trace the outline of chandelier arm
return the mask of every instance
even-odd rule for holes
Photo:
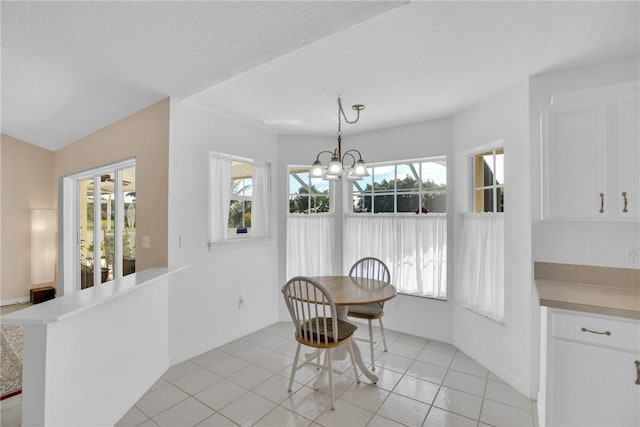
[[[320,161],[320,156],[325,153],[327,153],[333,156],[335,153],[335,151],[331,152],[333,151],[323,150],[325,151],[322,151],[317,154],[316,161]]]
[[[354,158],[354,161],[361,160],[362,160],[362,155],[360,151],[356,149],[348,149],[344,154],[344,155],[349,154]],[[354,152],[358,154],[358,159],[356,159],[354,155],[350,153]]]
[[[352,153],[352,151],[358,151],[356,150],[347,150],[349,151],[345,152],[341,159],[342,164],[344,165],[345,158],[348,154],[353,160],[353,162],[351,165],[352,168],[356,163],[358,161]]]

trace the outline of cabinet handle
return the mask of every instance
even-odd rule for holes
[[[599,193],[600,199],[600,206],[599,213],[604,213],[604,193],[600,192],[602,193]]]
[[[590,330],[584,327],[582,327],[581,330],[583,332],[587,332],[595,334],[607,335],[608,336],[612,335],[610,331],[606,330],[608,331],[601,332]]]
[[[623,199],[624,203],[624,206],[622,211],[623,213],[627,213],[628,211],[628,207],[627,192],[622,192]]]
[[[637,372],[637,378],[635,382],[635,384],[640,385],[640,360],[637,360],[633,363],[635,363]]]

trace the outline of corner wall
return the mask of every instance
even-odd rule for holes
[[[110,125],[58,150],[54,154],[54,166],[50,189],[57,201],[59,177],[86,170],[132,157],[136,157],[136,269],[140,271],[155,266],[167,266],[168,262],[167,250],[168,204],[169,108],[170,104],[167,98]],[[150,236],[151,244],[149,248],[142,247],[142,236]]]
[[[448,213],[453,211],[453,172],[452,145],[453,141],[452,120],[448,118],[423,122],[355,134],[343,133],[343,150],[356,149],[360,151],[366,163],[373,163],[414,159],[446,155],[448,172],[447,205]],[[452,342],[452,301],[442,301],[412,296],[400,295],[385,304],[385,327],[424,337],[448,342]],[[281,135],[279,139],[279,157],[281,165],[278,173],[279,187],[278,215],[280,234],[279,256],[280,262],[280,282],[284,283],[286,279],[286,218],[288,211],[288,188],[287,165],[311,164],[320,150],[333,150],[337,145],[336,137]],[[338,247],[333,259],[336,269],[345,273],[350,266],[342,266],[342,249],[343,207],[351,201],[343,201],[347,183],[341,181],[335,186],[336,204],[336,227]],[[449,292],[453,290],[452,281],[453,272],[452,219],[450,214],[448,226],[449,232],[448,264]],[[290,319],[283,304],[280,304],[280,319],[285,320]],[[349,126],[348,131],[354,131],[358,125]],[[364,115],[360,120],[367,120]]]
[[[278,280],[278,235],[276,215],[277,192],[276,175],[278,170],[277,141],[275,134],[230,120],[172,99],[171,106],[169,206],[169,263],[171,267],[186,266],[190,267],[171,278],[169,290],[169,357],[173,365],[278,321],[278,304],[280,284]],[[270,240],[235,242],[209,249],[209,151],[221,152],[271,163],[272,195],[272,227]],[[239,309],[238,300],[243,297],[243,308]]]
[[[30,268],[31,262],[31,209],[55,209],[55,197],[51,190],[51,185],[53,174],[54,153],[50,151],[2,134],[0,145],[1,171],[1,232],[0,299],[3,305],[29,300],[29,289],[33,287],[45,286],[50,284],[31,284]]]
[[[501,139],[505,142],[505,212],[504,216],[505,236],[505,304],[504,324],[499,324],[455,304],[453,316],[453,340],[455,345],[518,390],[531,398],[536,398],[538,384],[533,333],[537,330],[533,327],[533,271],[531,253],[531,187],[529,121],[529,83],[525,81],[459,114],[454,116],[455,196],[453,213],[454,221],[455,246],[460,248],[459,232],[462,228],[461,214],[470,211],[470,178],[469,157],[477,148]]]
[[[550,97],[555,94],[638,80],[640,76],[640,57],[635,56],[611,62],[596,64],[586,67],[565,70],[560,72],[542,74],[531,77],[530,131],[532,146],[532,172],[533,194],[532,214],[533,234],[533,260],[544,262],[577,264],[624,268],[640,268],[640,265],[625,263],[625,248],[640,245],[640,222],[636,221],[624,222],[541,220],[541,193],[541,136],[540,117],[542,110],[549,105]]]

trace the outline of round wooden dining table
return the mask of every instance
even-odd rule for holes
[[[317,282],[325,288],[333,299],[337,309],[338,319],[347,321],[348,306],[359,305],[385,302],[395,297],[397,293],[396,288],[390,284],[373,279],[347,276],[314,276],[309,278]],[[359,348],[352,339],[351,344],[353,350],[356,363],[363,375],[376,384],[379,378],[373,372],[368,369],[363,360]]]

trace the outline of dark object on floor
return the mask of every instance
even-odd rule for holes
[[[34,288],[30,289],[30,303],[36,304],[55,298],[55,289],[51,286],[43,286],[45,287]]]

